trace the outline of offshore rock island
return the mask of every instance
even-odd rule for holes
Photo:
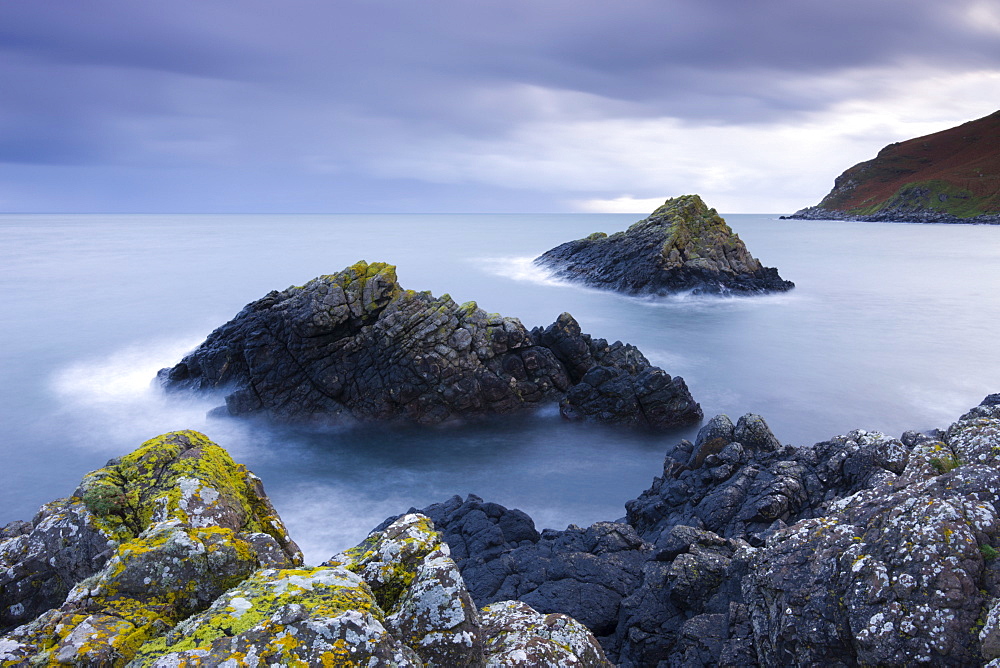
[[[261,415],[280,422],[337,424],[378,421],[395,421],[432,424],[468,417],[514,413],[558,401],[565,418],[665,429],[700,422],[703,414],[681,377],[672,377],[649,362],[635,346],[584,335],[574,317],[564,312],[553,324],[528,331],[519,320],[485,312],[474,301],[459,305],[448,296],[402,289],[390,264],[360,262],[334,275],[321,276],[303,286],[272,293],[246,306],[233,320],[214,331],[207,340],[174,367],[159,371],[159,380],[168,391],[227,390],[225,413],[235,416]]]
[[[775,268],[765,267],[749,253],[745,245],[714,209],[710,209],[697,194],[668,199],[648,217],[632,225],[625,231],[612,234],[596,233],[582,239],[565,243],[546,252],[534,261],[537,265],[553,271],[558,278],[633,295],[664,295],[688,292],[695,294],[754,294],[790,290],[795,284],[782,279]]]
[[[990,395],[944,431],[906,432],[899,438],[860,429],[805,448],[782,444],[758,415],[716,416],[700,430],[694,443],[682,441],[669,451],[652,486],[627,504],[622,520],[538,532],[529,516],[469,494],[388,519],[359,544],[314,567],[306,565],[256,477],[199,432],[166,433],[85,477],[72,496],[45,505],[31,522],[15,521],[0,529],[0,666],[50,665],[165,666],[229,665],[568,666],[586,667],[852,665],[1000,666],[1000,395]]]
[[[853,220],[875,222],[907,222],[1000,224],[1000,110],[989,116],[929,135],[886,146],[872,159],[849,168],[838,177],[832,190],[818,205],[802,209],[786,218],[822,220]]]

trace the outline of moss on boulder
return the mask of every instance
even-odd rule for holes
[[[592,234],[584,239],[568,242],[548,251],[536,259],[535,263],[552,271],[559,278],[631,294],[653,294],[662,295],[680,292],[700,294],[747,294],[790,290],[794,284],[779,277],[776,269],[765,267],[749,253],[743,242],[716,211],[708,207],[698,195],[686,195],[667,200],[648,217],[632,225],[625,231],[610,235]]]
[[[85,477],[73,498],[48,505],[33,522],[9,525],[0,536],[1,602],[8,615],[28,620],[0,635],[0,666],[53,665],[103,666],[311,665],[320,666],[485,666],[480,616],[447,547],[427,517],[408,513],[320,567],[307,568],[256,478],[218,446],[197,432],[185,431],[162,435]],[[70,535],[101,536],[102,558],[89,575],[64,563],[75,551]],[[50,578],[77,576],[61,597],[56,589],[32,586],[33,570],[48,564]]]

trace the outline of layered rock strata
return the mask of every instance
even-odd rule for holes
[[[634,224],[625,231],[612,234],[596,233],[582,239],[565,243],[546,252],[535,260],[536,264],[552,271],[556,277],[600,288],[636,295],[644,294],[661,295],[685,292],[696,294],[750,294],[789,290],[795,285],[780,278],[775,268],[765,267],[749,253],[745,245],[713,208],[708,208],[698,195],[688,195],[667,200],[648,217]]]
[[[599,638],[610,659],[622,666],[807,665],[1000,665],[1000,395],[992,395],[944,431],[908,432],[898,438],[860,430],[803,448],[780,444],[759,416],[747,415],[736,422],[718,415],[702,428],[695,443],[683,441],[665,458],[663,472],[643,494],[628,503],[624,520],[538,533],[527,515],[474,497],[454,499],[425,509],[450,545],[472,595],[480,605],[501,598],[519,598],[541,612],[558,609],[586,624]]]
[[[505,600],[478,610],[445,544],[426,516],[407,514],[319,567],[306,567],[267,498],[258,479],[230,459],[222,449],[197,432],[177,432],[151,440],[135,452],[86,477],[74,496],[47,505],[33,521],[7,524],[0,538],[0,666],[48,665],[165,667],[234,665],[427,666],[557,665],[610,668],[599,642],[582,624],[563,614],[537,612],[525,603]]]
[[[528,331],[517,319],[484,312],[474,301],[459,305],[449,297],[401,289],[392,265],[361,262],[334,275],[318,277],[303,286],[272,293],[249,305],[173,368],[161,370],[159,378],[167,390],[227,390],[225,413],[237,416],[260,414],[278,421],[336,423],[390,420],[432,424],[463,417],[512,413],[561,400],[563,414],[569,418],[666,428],[698,422],[703,414],[682,379],[651,365],[634,346],[589,337],[569,314],[562,314],[553,325]]]

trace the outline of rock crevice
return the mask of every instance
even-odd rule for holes
[[[233,416],[262,415],[283,422],[345,423],[384,420],[430,424],[479,415],[514,413],[561,400],[565,417],[667,429],[700,421],[702,414],[682,378],[672,377],[653,365],[633,346],[589,337],[570,314],[563,313],[553,325],[528,331],[517,319],[484,312],[474,301],[459,305],[449,297],[401,289],[392,265],[361,262],[335,275],[322,276],[302,286],[272,293],[244,308],[233,320],[214,331],[203,344],[173,367],[159,372],[160,383],[169,390],[226,390],[225,413]]]
[[[11,523],[0,534],[0,666],[50,665],[159,667],[237,665],[394,666],[418,668],[428,666],[558,665],[611,668],[599,643],[584,625],[564,614],[537,612],[525,602],[502,601],[478,610],[445,543],[427,517],[409,513],[370,535],[364,542],[317,567],[306,567],[255,477],[204,436],[190,431],[163,435],[85,478],[74,496],[48,504],[31,523]],[[81,553],[70,536],[91,547]],[[81,567],[81,557],[90,557],[89,568]]]
[[[666,456],[662,474],[637,498],[626,504],[627,516],[619,521],[538,533],[528,516],[470,495],[424,508],[451,547],[473,597],[481,604],[504,597],[526,601],[539,611],[560,610],[585,623],[599,638],[610,659],[624,667],[667,665],[703,666],[858,665],[1000,665],[1000,501],[1000,395],[992,395],[944,431],[904,433],[900,439],[861,429],[805,448],[781,444],[760,416],[748,414],[736,421],[718,415],[703,427],[694,443],[683,441]]]

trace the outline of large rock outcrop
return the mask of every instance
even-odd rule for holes
[[[50,665],[163,667],[232,665],[429,666],[557,665],[610,668],[601,646],[584,625],[561,613],[539,613],[523,602],[506,601],[478,610],[446,545],[426,516],[407,514],[319,567],[306,567],[263,491],[260,481],[200,433],[180,431],[151,440],[135,452],[87,476],[73,497],[47,505],[33,522],[8,524],[0,540],[0,608],[5,616],[0,632],[0,666]]]
[[[610,658],[621,666],[884,665],[1000,665],[1000,406],[1000,395],[992,395],[945,431],[908,432],[899,439],[860,430],[803,448],[780,444],[760,417],[748,414],[736,422],[719,415],[702,428],[695,443],[683,441],[665,458],[663,472],[641,496],[628,503],[625,520],[539,533],[526,515],[474,497],[458,498],[425,509],[450,545],[472,595],[480,604],[499,598],[518,598],[543,613],[550,609],[571,614],[597,634]]]
[[[854,165],[836,178],[833,190],[816,206],[804,208],[787,217],[802,219],[907,222],[1000,224],[1000,110],[988,116],[950,129],[886,146],[871,160]]]
[[[361,262],[334,275],[318,277],[303,286],[272,293],[249,305],[173,368],[161,370],[159,378],[168,390],[227,390],[225,411],[232,415],[262,414],[279,421],[340,423],[357,421],[402,420],[428,424],[475,415],[512,413],[560,400],[565,417],[664,428],[699,422],[703,414],[682,379],[651,365],[636,347],[589,337],[569,314],[563,314],[551,326],[528,331],[517,319],[484,312],[473,302],[458,305],[449,297],[401,289],[392,265]]]
[[[634,295],[644,294],[661,295],[683,292],[698,294],[749,294],[789,290],[795,286],[792,282],[781,279],[775,268],[765,267],[751,255],[742,241],[715,210],[708,208],[698,195],[688,195],[667,200],[648,217],[634,224],[625,231],[610,235],[595,233],[586,238],[565,243],[546,252],[534,261],[537,265],[551,270],[559,278]]]
[[[114,563],[116,584],[94,584],[91,588],[118,592],[123,587],[152,594],[158,574],[142,573],[144,554],[179,556],[189,554],[211,555],[218,562],[232,560],[231,569],[253,569],[264,564],[301,564],[301,553],[289,537],[256,476],[232,461],[224,450],[195,431],[169,433],[146,442],[141,448],[86,476],[72,496],[52,502],[43,507],[31,522],[16,522],[4,528],[0,541],[0,632],[31,620],[46,610],[61,606],[72,589]],[[186,578],[195,586],[210,564],[188,559],[183,566],[193,572],[174,571],[170,579]],[[126,559],[131,561],[136,572],[118,569]],[[202,599],[207,595],[192,592],[188,595]]]

